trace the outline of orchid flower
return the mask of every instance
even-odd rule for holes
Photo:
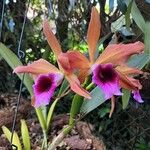
[[[87,36],[87,40],[89,51],[89,59],[87,59],[84,55],[79,52],[75,51],[71,51],[66,53],[61,53],[60,57],[58,58],[62,65],[62,67],[69,71],[71,71],[75,69],[75,68],[79,70],[79,77],[80,81],[84,81],[87,76],[92,73],[92,80],[97,86],[101,88],[104,94],[104,96],[106,100],[111,98],[115,95],[122,95],[120,89],[123,88],[131,90],[134,95],[134,99],[139,102],[143,102],[139,93],[139,91],[142,87],[138,80],[133,78],[132,75],[136,74],[140,74],[143,72],[139,70],[138,69],[129,67],[126,63],[130,56],[134,54],[138,54],[142,52],[144,48],[144,44],[141,42],[137,42],[129,44],[112,44],[108,45],[101,55],[96,59],[95,58],[96,49],[98,40],[99,40],[101,26],[99,13],[95,7],[93,7],[91,13],[91,17],[88,28]],[[71,65],[66,66],[66,62]]]
[[[76,93],[84,97],[89,98],[90,98],[90,94],[85,90],[81,87],[80,82],[76,76],[76,75],[69,71],[68,71],[61,67],[61,63],[58,62],[59,69],[54,66],[47,61],[43,59],[39,59],[39,60],[32,62],[34,63],[29,64],[26,66],[19,66],[16,68],[14,70],[15,73],[30,73],[33,77],[35,84],[34,82],[33,88],[34,96],[33,101],[33,105],[36,107],[40,107],[40,106],[49,104],[51,98],[54,94],[55,89],[59,86],[62,81],[63,77],[65,76],[66,79],[69,83],[72,90]],[[43,24],[43,30],[49,44],[55,55],[57,60],[58,60],[59,55],[62,53],[61,47],[58,41],[53,33],[50,28],[48,21],[44,21]],[[68,63],[65,64],[68,65]]]

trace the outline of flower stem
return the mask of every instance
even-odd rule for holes
[[[73,126],[69,126],[71,125],[68,126],[65,128],[63,130],[54,140],[50,145],[49,144],[48,150],[55,150],[55,149],[62,141],[67,134],[72,130]]]
[[[47,133],[44,129],[43,132],[43,136],[44,136],[42,144],[42,150],[43,150],[47,149],[48,145],[47,138]]]

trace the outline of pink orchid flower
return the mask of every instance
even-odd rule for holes
[[[89,59],[87,59],[84,55],[79,52],[75,51],[71,51],[66,53],[61,53],[60,57],[58,58],[59,62],[61,62],[63,68],[64,68],[69,71],[71,71],[75,69],[75,68],[79,70],[79,77],[80,81],[84,81],[87,76],[92,73],[92,80],[97,86],[101,88],[105,96],[105,100],[112,98],[114,94],[119,96],[122,95],[120,89],[123,88],[131,90],[134,95],[134,99],[139,102],[143,102],[139,93],[139,91],[142,87],[138,80],[133,78],[132,75],[136,74],[140,74],[143,72],[136,68],[132,68],[126,65],[128,64],[126,63],[130,56],[141,53],[142,52],[144,48],[144,44],[141,42],[137,42],[129,44],[112,44],[108,45],[102,54],[96,59],[95,58],[95,54],[97,43],[99,39],[101,26],[99,13],[95,7],[93,7],[91,13],[91,17],[88,29],[87,36],[87,41],[89,49]],[[66,66],[66,62],[71,65]]]
[[[76,93],[82,96],[87,98],[91,98],[89,93],[84,89],[81,87],[80,82],[76,76],[72,72],[65,69],[64,68],[66,68],[64,64],[63,63],[64,67],[63,69],[59,61],[57,61],[58,63],[59,69],[54,66],[47,61],[43,59],[40,59],[26,66],[19,66],[16,68],[14,70],[15,73],[29,73],[33,76],[34,82],[35,82],[33,86],[34,96],[32,100],[32,103],[34,107],[40,107],[40,106],[49,104],[51,98],[54,94],[55,89],[59,86],[62,81],[63,77],[65,76],[66,79],[69,83],[72,90]],[[43,30],[49,44],[55,55],[57,60],[60,55],[62,52],[61,47],[58,41],[53,33],[50,28],[48,21],[44,21],[43,24]],[[66,65],[71,65],[67,63],[66,63]]]

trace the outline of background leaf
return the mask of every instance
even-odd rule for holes
[[[13,69],[18,66],[23,64],[21,62],[19,59],[11,50],[7,48],[4,44],[0,43],[0,54],[9,65],[12,69]],[[30,94],[31,95],[33,95],[32,87],[33,83],[33,81],[30,76],[26,74],[24,79],[24,83],[26,87]],[[19,74],[17,74],[20,79],[22,80],[23,75]]]
[[[127,29],[129,30],[131,23],[131,18],[130,17],[132,5],[133,0],[131,0],[131,1],[128,6],[127,9],[127,10],[125,14],[125,20]]]
[[[111,12],[113,10],[114,6],[114,0],[109,0],[109,12]]]
[[[144,31],[144,37],[145,49],[145,53],[149,54],[149,58],[150,56],[150,22],[146,22],[145,24]]]
[[[134,20],[137,25],[142,31],[143,33],[144,31],[145,21],[143,17],[136,4],[135,1],[133,1],[132,6],[131,13]],[[132,0],[127,0],[127,4],[129,4],[131,1]]]

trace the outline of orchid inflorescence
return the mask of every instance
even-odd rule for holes
[[[141,53],[144,49],[144,45],[142,42],[138,42],[127,44],[109,44],[98,58],[95,58],[96,49],[97,45],[100,35],[101,25],[99,13],[95,7],[93,7],[91,13],[91,17],[88,28],[87,36],[87,40],[89,55],[89,59],[82,54],[78,51],[69,50],[64,54],[58,41],[52,31],[47,20],[43,21],[43,30],[48,42],[56,57],[59,69],[44,59],[40,59],[26,66],[19,66],[13,70],[16,73],[30,73],[32,76],[35,82],[33,86],[34,95],[32,103],[36,107],[38,107],[49,104],[50,100],[53,96],[56,89],[61,83],[64,77],[69,83],[71,90],[80,95],[86,98],[90,99],[91,97],[89,92],[82,87],[81,83],[83,83],[88,76],[92,74],[92,82],[94,83],[103,91],[105,100],[112,98],[114,95],[118,96],[122,96],[121,88],[127,89],[132,91],[134,99],[141,104],[143,101],[139,93],[139,91],[142,87],[139,81],[133,78],[133,75],[140,74],[143,72],[136,68],[132,68],[127,65],[127,61],[132,55]]]

